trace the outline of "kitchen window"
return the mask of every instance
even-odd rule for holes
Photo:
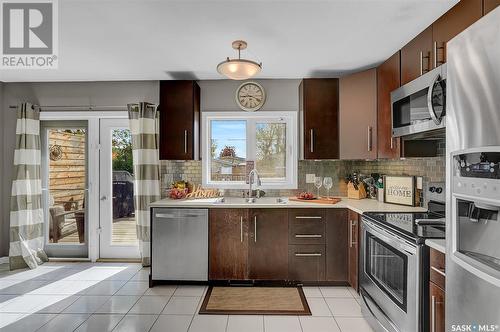
[[[204,186],[225,189],[248,189],[247,178],[248,173],[253,167],[257,170],[261,179],[263,189],[297,189],[297,112],[262,112],[258,113],[222,112],[207,112],[202,115],[203,131],[203,140],[202,144],[203,152],[203,171],[202,180]]]

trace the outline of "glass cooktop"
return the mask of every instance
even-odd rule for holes
[[[396,212],[386,213],[374,212],[368,212],[363,215],[382,226],[390,228],[418,242],[422,242],[426,239],[434,238],[439,239],[445,238],[445,228],[443,215],[430,212],[424,213],[416,213]]]

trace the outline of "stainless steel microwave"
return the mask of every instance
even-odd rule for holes
[[[432,135],[433,132],[439,132],[444,131],[445,125],[446,103],[446,63],[428,72],[414,80],[391,92],[392,134],[393,137],[398,137],[416,134],[428,134]]]

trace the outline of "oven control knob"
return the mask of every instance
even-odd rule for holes
[[[491,162],[490,164],[490,168],[491,166],[493,168],[495,165],[495,163]]]
[[[495,172],[494,168],[492,168],[494,167],[490,168],[490,172],[492,173]]]

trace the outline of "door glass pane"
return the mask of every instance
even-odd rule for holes
[[[380,288],[384,291],[401,307],[406,311],[406,297],[407,275],[407,257],[389,245],[374,237],[368,233],[367,242],[367,266],[366,270],[368,274]]]
[[[61,243],[82,244],[86,242],[85,226],[86,218],[85,200],[86,194],[86,128],[71,129],[50,128],[48,132],[48,168],[48,208],[49,230],[49,243]]]
[[[284,180],[286,176],[286,123],[256,123],[256,164],[255,166],[259,174],[262,179],[269,179]]]
[[[112,205],[113,212],[112,219],[112,244],[117,244],[136,245],[138,241],[136,233],[136,225],[134,213],[134,175],[132,159],[132,146],[131,133],[129,129],[120,128],[112,130]]]
[[[246,175],[246,120],[212,120],[211,123],[211,175],[211,181],[245,181]]]

